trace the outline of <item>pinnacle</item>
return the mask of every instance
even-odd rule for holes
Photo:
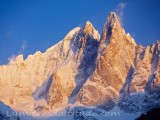
[[[95,29],[91,22],[89,21],[87,21],[85,26],[84,29],[91,29],[89,30],[94,29]]]
[[[95,29],[93,25],[92,25],[90,21],[87,21],[83,31],[84,31],[85,34],[93,34],[93,32]]]
[[[119,26],[120,24],[119,20],[115,12],[110,12],[110,13],[107,19],[107,26],[113,26],[116,22]]]
[[[87,21],[86,24],[86,26],[90,25],[93,26],[91,22],[89,21]]]
[[[95,38],[97,40],[101,39],[100,38],[100,36],[97,30],[95,30],[95,29],[91,22],[89,21],[87,21],[86,24],[83,29],[83,33],[87,35],[92,35],[94,39]]]
[[[110,12],[110,16],[111,15],[115,17],[117,17],[116,13],[114,12]]]

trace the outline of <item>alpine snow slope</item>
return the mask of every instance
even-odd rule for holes
[[[84,119],[88,120],[95,119],[99,120],[104,119],[118,119],[118,118],[106,116],[101,117],[99,114],[103,111],[112,111],[115,109],[123,112],[123,113],[131,116],[131,113],[143,113],[155,107],[160,106],[160,43],[158,40],[155,44],[144,47],[141,45],[137,45],[135,41],[130,34],[125,32],[125,31],[121,26],[117,16],[113,11],[109,15],[105,24],[101,36],[91,23],[88,20],[83,28],[77,27],[70,31],[61,41],[45,51],[43,54],[39,50],[34,54],[28,56],[24,61],[23,55],[19,55],[14,59],[10,60],[8,64],[0,66],[0,100],[6,105],[11,107],[14,111],[27,113],[30,112],[36,112],[40,117],[32,119],[40,119],[42,113],[65,111],[69,108],[73,111],[96,111],[96,116],[100,117],[90,116],[89,118],[82,116],[67,118],[70,119]],[[18,118],[23,120],[28,118],[22,118]],[[61,119],[61,117],[55,119]]]

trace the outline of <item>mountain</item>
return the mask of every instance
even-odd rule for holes
[[[82,110],[86,111],[90,110],[90,107],[96,107],[96,112],[103,110],[108,111],[115,108],[115,107],[127,113],[136,113],[140,112],[143,113],[155,107],[160,106],[160,51],[160,42],[144,47],[137,44],[130,34],[125,32],[125,31],[121,26],[117,16],[113,11],[109,15],[105,24],[101,36],[91,23],[88,20],[83,28],[77,27],[72,30],[59,42],[47,50],[43,54],[39,51],[32,55],[29,55],[24,61],[23,55],[19,55],[14,59],[10,60],[7,65],[0,66],[0,101],[2,101],[16,111],[22,111],[26,113],[31,112],[36,112],[38,114],[49,112],[62,111],[69,107],[72,107],[72,111]],[[83,116],[73,119],[83,119]],[[84,106],[88,108],[79,107],[77,106]],[[102,118],[94,118],[98,120]]]

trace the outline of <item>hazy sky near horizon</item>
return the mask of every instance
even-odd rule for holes
[[[160,0],[0,0],[0,64],[6,64],[9,59],[19,54],[24,54],[25,59],[28,54],[32,54],[38,50],[44,52],[45,50],[64,38],[67,33],[72,29],[78,26],[83,27],[88,19],[101,34],[102,29],[108,15],[112,11],[116,11],[120,19],[121,23],[127,32],[131,34],[137,43],[146,46],[154,43],[158,40],[160,40]]]

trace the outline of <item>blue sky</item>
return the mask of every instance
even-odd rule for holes
[[[112,11],[117,11],[121,18],[121,22],[126,31],[131,34],[138,44],[141,44],[145,46],[156,42],[156,40],[160,40],[160,4],[159,0],[0,0],[0,64],[6,64],[8,61],[8,59],[19,54],[24,54],[25,59],[28,54],[32,54],[38,50],[43,52],[50,47],[59,41],[73,28],[77,26],[81,26],[85,25],[86,21],[89,20],[101,34],[101,32],[104,24],[108,15]]]

